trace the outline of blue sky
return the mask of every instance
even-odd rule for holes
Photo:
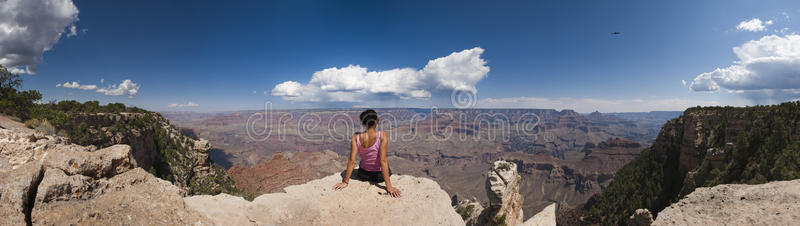
[[[96,1],[42,0],[74,4],[77,12],[54,19],[64,24],[51,48],[43,48],[37,62],[5,61],[21,71],[32,64],[36,72],[25,76],[24,89],[39,89],[47,100],[75,99],[81,101],[120,102],[159,111],[211,111],[259,109],[268,101],[278,108],[442,106],[452,108],[450,91],[460,88],[477,92],[475,107],[517,107],[612,111],[680,110],[695,105],[746,105],[771,103],[797,99],[800,88],[793,49],[800,45],[794,38],[796,20],[800,20],[800,1],[321,1]],[[786,57],[787,62],[765,63],[770,69],[788,67],[776,75],[748,67],[744,53],[738,55],[733,49],[752,40],[760,47],[775,46],[792,51],[769,53],[761,57]],[[441,58],[445,61],[454,53],[472,54],[470,58],[444,65],[444,69],[434,73],[424,69],[430,60]],[[356,80],[376,75],[385,76],[378,82],[370,82],[365,86],[341,88],[339,75]],[[9,58],[13,32],[0,30],[0,57]],[[726,79],[739,74],[713,70],[744,67],[748,79],[733,84]],[[342,69],[349,67],[379,72],[400,68],[411,68],[409,73],[360,74]],[[310,82],[315,73],[334,67],[335,74]],[[279,85],[289,81],[297,82],[286,92],[277,92]],[[0,17],[0,25],[15,23],[14,18]],[[11,10],[20,14],[29,9],[20,4]],[[741,23],[759,19],[759,23],[737,28]],[[394,83],[410,80],[417,82],[395,87]],[[73,83],[97,87],[72,88]],[[468,52],[478,47],[482,52]]]

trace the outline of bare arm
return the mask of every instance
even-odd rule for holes
[[[385,180],[387,192],[394,197],[401,197],[400,190],[392,186],[389,173],[389,167],[387,159],[387,153],[388,141],[386,133],[382,133],[380,138],[381,140],[381,144],[379,150],[379,156],[382,173],[384,180]]]
[[[386,139],[385,138],[385,133],[382,133],[380,138],[381,142],[379,150],[379,158],[383,177],[385,181],[387,189],[392,187],[390,179],[388,162],[387,157],[387,149],[388,143]]]
[[[356,133],[351,140],[351,145],[350,143],[351,148],[350,155],[347,167],[345,178],[343,178],[343,182],[348,183],[353,171],[356,160],[358,149],[355,136],[359,136]]]
[[[334,188],[336,190],[342,189],[346,187],[349,182],[356,160],[358,149],[356,142],[356,136],[358,136],[358,134],[354,134],[354,135],[351,140],[350,144],[351,148],[350,156],[347,167],[345,177],[342,178],[342,182],[335,185]]]

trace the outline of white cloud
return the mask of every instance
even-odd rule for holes
[[[449,95],[452,90],[465,90],[476,92],[475,84],[486,77],[490,69],[480,56],[485,50],[479,47],[475,47],[429,61],[423,69],[419,70],[411,68],[399,68],[382,71],[372,71],[357,65],[350,65],[340,68],[334,67],[315,72],[308,83],[304,84],[294,81],[286,81],[275,86],[270,93],[274,96],[280,96],[286,100],[318,102],[359,102],[368,96],[390,96],[401,99],[427,99],[436,93],[445,93]]]
[[[98,88],[97,85],[82,85],[75,81],[71,82],[66,82],[62,84],[57,84],[56,87],[60,87],[77,89],[88,90],[96,90],[96,92],[102,93],[106,95],[126,95],[130,97],[134,96],[137,94],[140,87],[138,84],[134,83],[130,80],[125,80],[118,85],[112,85],[105,88]],[[103,83],[105,79],[101,79],[101,83]]]
[[[70,25],[68,29],[67,37],[72,37],[77,35],[77,27],[74,25]]]
[[[167,106],[170,107],[195,107],[200,105],[194,103],[190,101],[186,104],[171,104]]]
[[[66,82],[62,84],[57,84],[56,87],[61,87],[77,89],[88,90],[93,90],[97,88],[97,86],[95,85],[81,85],[77,82],[73,81],[74,82]]]
[[[757,102],[763,100],[780,101],[785,98],[792,99],[800,90],[800,35],[793,35],[781,36],[771,35],[763,37],[759,40],[752,40],[734,48],[733,51],[739,59],[731,66],[724,68],[718,68],[713,71],[700,74],[690,83],[690,89],[696,91],[705,91],[714,92],[724,88],[739,93],[748,94],[745,96]]]
[[[752,31],[750,32],[763,31],[766,27],[766,25],[770,25],[774,22],[770,20],[763,22],[758,18],[755,18],[750,20],[742,21],[736,26],[736,29],[740,31]]]
[[[36,64],[40,63],[43,53],[51,49],[64,34],[71,36],[77,33],[77,28],[73,25],[78,19],[78,10],[71,0],[5,0],[0,2],[0,64],[10,68],[12,72],[33,74],[37,71]]]
[[[101,84],[105,83],[104,82],[104,78],[101,78],[100,81]]]
[[[675,98],[651,98],[645,99],[641,98],[629,99],[609,99],[587,98],[571,98],[567,97],[561,98],[514,97],[509,98],[488,98],[480,100],[475,106],[479,108],[522,108],[545,109],[556,109],[558,110],[569,109],[584,113],[596,111],[605,112],[641,112],[659,110],[670,110],[681,111],[694,106],[709,106],[720,105],[720,103],[713,101],[707,101],[691,100]]]
[[[118,85],[113,85],[106,88],[101,88],[97,89],[97,92],[102,93],[106,95],[112,95],[116,96],[121,95],[126,95],[130,97],[134,96],[138,93],[138,89],[141,87],[138,84],[134,83],[130,80],[125,79],[127,80],[123,80],[123,82]]]

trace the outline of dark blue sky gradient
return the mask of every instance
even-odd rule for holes
[[[731,48],[784,27],[794,28],[780,13],[797,16],[800,3],[796,1],[288,1],[94,1],[76,0],[79,16],[78,29],[87,29],[76,37],[64,38],[44,55],[38,74],[27,76],[24,88],[42,90],[46,100],[76,99],[81,101],[98,99],[104,102],[121,102],[156,110],[198,110],[203,111],[257,109],[267,100],[282,108],[327,106],[320,103],[293,104],[262,93],[285,81],[307,82],[315,71],[352,64],[375,70],[409,67],[420,69],[431,59],[478,46],[486,50],[483,56],[491,70],[488,77],[477,84],[479,98],[507,98],[511,97],[628,99],[652,97],[718,101],[727,104],[743,103],[740,97],[721,92],[713,94],[689,92],[680,80],[690,81],[698,74],[729,65],[736,60]],[[82,84],[99,84],[103,77],[107,86],[129,78],[142,86],[136,97],[106,96],[96,92],[54,87],[59,83],[78,81]],[[734,29],[739,22],[751,18],[773,19],[776,23],[766,32],[739,32]],[[186,109],[166,108],[170,103],[198,102],[199,107]],[[427,101],[417,101],[418,106],[427,106]],[[617,30],[621,35],[610,35]]]

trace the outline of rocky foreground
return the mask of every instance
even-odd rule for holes
[[[446,192],[441,189],[437,183],[429,179],[403,175],[393,175],[391,179],[393,184],[402,190],[403,196],[397,199],[387,195],[382,182],[376,185],[352,179],[347,188],[334,192],[331,187],[342,180],[340,173],[329,176],[300,185],[290,186],[284,189],[286,193],[274,193],[261,195],[250,202],[241,198],[224,194],[213,196],[205,195],[188,197],[184,199],[188,207],[213,219],[214,223],[222,225],[247,225],[251,224],[266,225],[418,225],[464,225],[463,221],[450,205],[450,200]]]
[[[733,184],[728,184],[707,188],[698,188],[689,195],[660,212],[653,225],[717,225],[721,224],[732,225],[780,225],[797,224],[800,220],[800,179],[790,181],[781,181],[755,185]]]
[[[332,186],[342,178],[337,174],[303,184],[285,188],[286,192],[261,195],[251,202],[239,197],[224,194],[213,196],[208,195],[184,197],[186,192],[172,183],[158,178],[139,167],[129,145],[117,145],[100,149],[72,144],[66,138],[41,134],[21,127],[14,128],[0,125],[0,216],[0,225],[169,225],[325,225],[336,224],[359,225],[417,225],[421,222],[438,225],[464,225],[463,221],[450,205],[450,199],[437,183],[429,179],[400,175],[392,176],[393,183],[403,191],[403,198],[392,198],[386,194],[382,183],[376,185],[354,180],[345,190],[333,191]]]

